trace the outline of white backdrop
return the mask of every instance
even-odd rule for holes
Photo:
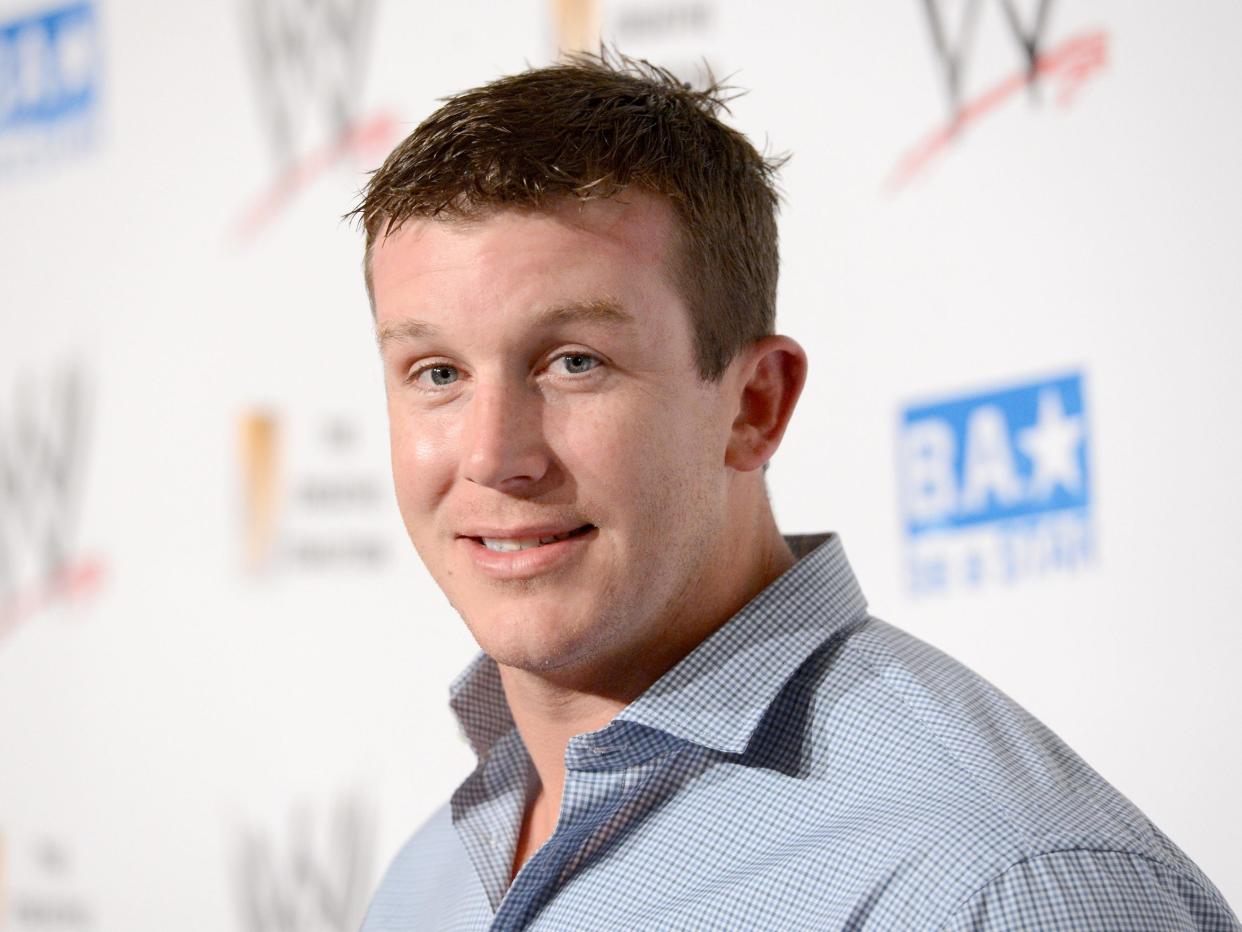
[[[1238,664],[1242,447],[1237,427],[1242,165],[1242,8],[1223,0],[1188,5],[1052,0],[1041,31],[1036,0],[1014,3],[1015,25],[1000,0],[748,2],[269,0],[206,4],[127,0],[0,0],[0,929],[351,930],[389,856],[473,765],[445,705],[446,685],[475,648],[405,541],[392,498],[380,377],[359,269],[361,236],[339,220],[382,155],[446,94],[554,56],[558,44],[599,35],[692,77],[704,62],[750,92],[732,105],[735,125],[792,158],[783,175],[781,329],[804,342],[813,362],[807,393],[768,479],[786,531],[839,530],[875,613],[962,658],[1045,720],[1194,858],[1237,907],[1242,900]],[[903,511],[902,419],[923,402],[985,394],[1071,372],[1082,380],[1078,458],[1090,483],[1074,514],[1089,521],[1093,543],[1087,563],[917,592],[908,573],[915,542]],[[957,98],[950,97],[945,57],[958,60]],[[941,13],[944,40],[938,53],[929,10]],[[1009,525],[985,520],[974,531],[993,536]]]

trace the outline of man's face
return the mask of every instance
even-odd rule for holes
[[[675,217],[666,200],[635,190],[611,201],[565,202],[545,212],[501,211],[474,221],[411,221],[373,249],[373,287],[386,381],[393,469],[399,507],[415,549],[485,651],[502,664],[534,672],[624,665],[661,642],[665,629],[711,585],[712,557],[722,549],[728,490],[725,450],[738,405],[726,385],[699,380],[689,313],[668,272],[675,233]]]

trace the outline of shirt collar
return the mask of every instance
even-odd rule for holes
[[[806,554],[630,704],[614,719],[655,729],[679,739],[727,753],[741,753],[781,688],[814,650],[835,633],[866,616],[866,603],[836,534],[786,537],[795,555]],[[495,662],[480,654],[452,684],[450,705],[477,756],[484,758],[494,743],[514,727]]]
[[[814,538],[789,541],[795,552],[817,542],[818,546],[772,583],[619,714],[618,719],[654,728],[693,743],[727,753],[742,753],[767,710],[792,675],[812,653],[837,631],[865,616],[866,603],[836,535],[825,535]]]
[[[483,759],[497,741],[515,727],[506,700],[497,665],[490,657],[480,653],[450,686],[450,707],[477,757]]]

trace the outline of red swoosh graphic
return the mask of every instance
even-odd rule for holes
[[[8,602],[0,606],[0,640],[12,632],[24,621],[55,602],[63,600],[74,601],[86,598],[97,592],[106,577],[106,566],[99,558],[84,558],[68,564],[35,586],[10,598]]]
[[[281,174],[269,188],[251,204],[236,225],[234,236],[241,240],[249,240],[271,221],[295,196],[347,155],[353,154],[364,160],[386,154],[397,134],[398,122],[391,114],[381,113],[355,123],[342,132],[336,139],[314,150]]]
[[[1002,80],[961,107],[956,117],[926,135],[904,153],[888,177],[884,187],[893,194],[923,171],[933,159],[944,151],[952,140],[965,128],[985,116],[1021,90],[1038,80],[1047,79],[1059,83],[1056,99],[1059,105],[1068,105],[1087,78],[1105,66],[1108,61],[1108,35],[1102,29],[1074,36],[1038,56],[1033,70],[1022,70]]]

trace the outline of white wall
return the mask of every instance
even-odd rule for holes
[[[338,220],[383,152],[448,93],[555,55],[561,7],[586,13],[623,49],[693,72],[701,60],[751,92],[732,106],[737,126],[793,157],[784,174],[782,327],[811,351],[812,380],[769,480],[788,531],[840,530],[875,613],[948,650],[1027,705],[1153,818],[1237,904],[1242,902],[1236,688],[1242,464],[1238,422],[1242,215],[1242,65],[1233,50],[1242,10],[1222,0],[1193,6],[1054,0],[1042,39],[1042,77],[1034,94],[1013,82],[1027,66],[996,0],[984,0],[962,74],[963,128],[903,186],[890,184],[903,155],[944,123],[951,109],[922,1],[745,4],[742,0],[462,3],[336,2],[354,10],[355,46],[335,44],[310,3],[300,14],[308,72],[291,49],[263,57],[289,78],[284,98],[256,63],[256,14],[279,15],[283,4],[90,0],[51,41],[44,17],[70,3],[0,0],[0,651],[0,929],[352,929],[380,870],[409,831],[446,796],[472,765],[444,703],[446,686],[474,646],[407,544],[391,498],[381,386],[359,269],[360,235]],[[1065,372],[1081,375],[1093,553],[1089,565],[919,594],[910,589],[899,448],[903,411],[926,401],[1029,383]],[[337,907],[323,910],[293,869],[300,851],[318,863]],[[340,146],[334,100],[357,131]],[[271,101],[285,101],[288,132],[276,134]]]

